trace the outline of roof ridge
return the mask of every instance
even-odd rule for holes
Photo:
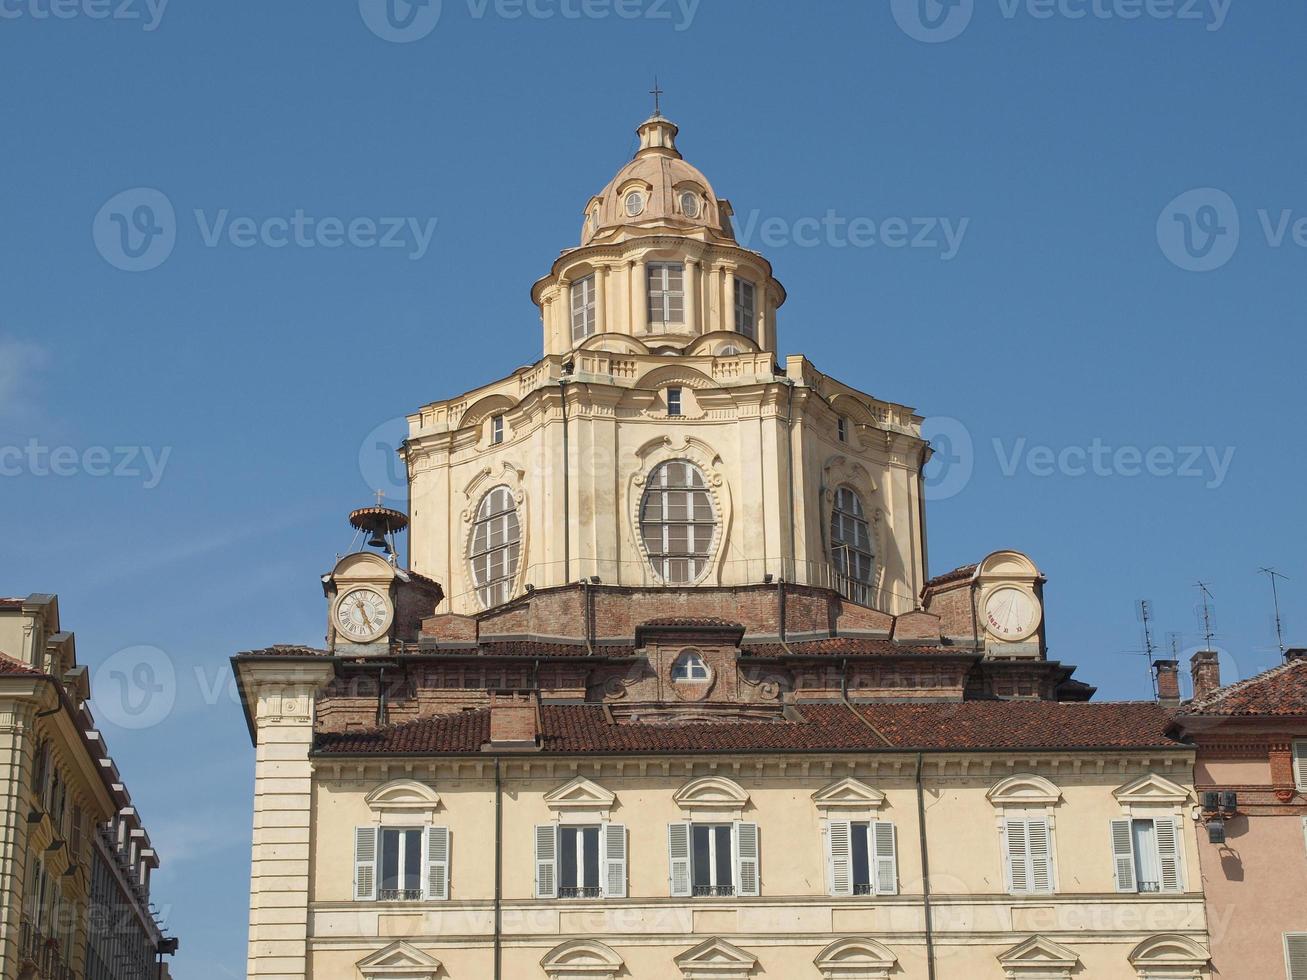
[[[1307,661],[1285,661],[1250,677],[1216,689],[1200,698],[1190,699],[1181,706],[1186,712],[1206,709],[1246,690],[1254,685],[1290,672],[1294,668]]]

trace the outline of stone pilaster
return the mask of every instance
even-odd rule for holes
[[[27,866],[27,814],[31,803],[30,787],[33,758],[33,732],[36,706],[32,698],[37,693],[33,682],[25,679],[21,683],[29,690],[0,692],[0,976],[5,980],[16,980],[19,974],[20,936]]]
[[[312,803],[312,774],[309,756],[312,747],[316,694],[333,676],[332,665],[297,662],[288,664],[243,664],[238,667],[255,726],[256,749],[250,903],[250,928],[247,976],[263,978],[305,978],[307,941]]]

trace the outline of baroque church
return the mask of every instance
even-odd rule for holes
[[[1027,555],[1003,550],[930,578],[927,563],[923,469],[931,453],[913,409],[868,395],[777,346],[786,293],[766,258],[735,241],[731,206],[681,154],[676,126],[658,112],[638,127],[639,151],[585,207],[579,245],[564,250],[531,289],[543,330],[543,357],[500,381],[417,409],[401,452],[410,479],[409,512],[369,506],[350,516],[372,539],[322,576],[327,634],[322,648],[284,645],[239,654],[232,659],[256,756],[249,977],[599,980],[1207,978],[1211,970],[1193,810],[1194,748],[1168,733],[1168,712],[1156,702],[1102,703],[1045,644],[1042,573]],[[408,533],[406,567],[394,538]]]

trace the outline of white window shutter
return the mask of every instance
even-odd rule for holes
[[[1285,936],[1287,975],[1289,980],[1307,980],[1307,933],[1290,933]]]
[[[736,822],[734,826],[734,835],[736,866],[736,894],[742,896],[756,896],[760,894],[760,871],[758,829],[756,823],[748,822]]]
[[[557,851],[558,829],[556,824],[536,825],[535,832],[535,881],[537,898],[557,898]]]
[[[1165,892],[1183,892],[1183,880],[1181,872],[1181,854],[1180,850],[1182,838],[1178,823],[1174,818],[1167,817],[1154,820],[1159,861],[1161,890]]]
[[[1298,741],[1293,743],[1293,758],[1295,783],[1298,790],[1307,790],[1307,741]]]
[[[427,866],[426,884],[427,888],[426,898],[430,900],[444,900],[449,898],[450,837],[448,827],[427,827],[426,836]]]
[[[690,897],[692,884],[690,862],[690,824],[685,822],[675,822],[668,825],[669,881],[669,890],[672,897]]]
[[[844,820],[830,820],[827,827],[827,857],[829,893],[834,896],[848,896],[853,894],[851,837],[852,831],[851,822]]]
[[[603,876],[604,898],[624,898],[627,894],[627,837],[625,824],[608,823],[602,827],[603,843]]]
[[[1026,821],[1027,841],[1029,850],[1030,892],[1050,895],[1053,891],[1053,876],[1050,829],[1046,818]]]
[[[893,895],[898,893],[898,882],[895,828],[893,822],[877,821],[872,826],[872,837],[875,892],[879,895]]]
[[[354,862],[354,899],[360,901],[375,901],[376,894],[377,827],[356,827]]]
[[[1005,822],[1005,859],[1007,883],[1009,892],[1015,894],[1029,893],[1031,881],[1026,829],[1026,821],[1008,818]]]
[[[1132,826],[1131,819],[1113,819],[1111,823],[1111,838],[1114,860],[1116,892],[1132,893],[1137,891]]]

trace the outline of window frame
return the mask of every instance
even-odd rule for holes
[[[1032,809],[1005,808],[1002,812],[1001,840],[1003,851],[1004,878],[1007,894],[1015,897],[1056,895],[1058,891],[1058,880],[1053,818],[1045,809]],[[1015,825],[1021,825],[1021,857],[1023,861],[1024,886],[1018,885],[1014,859],[1018,856],[1014,849],[1013,829]],[[1032,843],[1031,826],[1042,827],[1044,850],[1041,856]],[[1037,862],[1042,855],[1046,885],[1037,886],[1038,877]]]
[[[645,192],[639,188],[630,188],[622,196],[623,206],[623,210],[626,216],[630,218],[637,217],[644,212],[647,206],[647,198]],[[633,199],[638,199],[638,207],[632,209],[632,203]]]
[[[487,489],[478,503],[467,542],[466,559],[474,591],[485,609],[489,609],[512,599],[514,584],[520,571],[523,539],[522,528],[516,499],[512,489],[506,483]],[[502,543],[491,546],[493,532],[491,526],[494,521],[502,521]],[[492,498],[501,493],[507,507],[487,513],[486,509]],[[494,556],[503,552],[502,571],[500,575],[491,575],[496,566]],[[478,549],[477,537],[483,524],[486,528],[484,547]]]
[[[497,413],[491,417],[490,445],[499,445],[503,444],[505,436],[505,416],[501,413]]]
[[[656,327],[683,326],[685,322],[685,286],[684,263],[672,261],[648,262],[646,270],[647,322],[651,331]],[[675,289],[672,285],[673,277],[677,284]]]
[[[660,462],[651,470],[638,504],[637,532],[651,569],[662,583],[670,585],[689,585],[700,581],[710,570],[721,523],[717,505],[704,470],[691,460],[679,458]],[[684,517],[677,519],[670,517],[674,494],[686,494]],[[684,528],[685,551],[673,551],[674,528]],[[684,485],[669,483],[667,475],[677,466],[684,467]],[[696,517],[700,500],[707,506],[708,518]],[[685,575],[682,579],[673,573],[679,563],[684,563]],[[657,520],[648,517],[657,494]],[[656,530],[658,551],[650,547],[650,536]],[[707,540],[700,544],[700,533],[707,534]]]
[[[690,827],[690,877],[691,897],[735,897],[739,888],[737,863],[735,859],[735,823],[720,821],[692,821]],[[700,885],[696,883],[700,867],[695,839],[697,831],[705,831],[707,838],[707,885]],[[730,883],[719,882],[722,860],[719,851],[724,830],[727,850],[726,861]]]
[[[1282,933],[1285,956],[1285,973],[1288,980],[1307,980],[1307,961],[1301,964],[1304,968],[1301,972],[1296,972],[1291,944],[1291,940],[1298,939],[1304,944],[1304,959],[1307,960],[1307,932],[1295,932]]]
[[[683,417],[683,389],[678,386],[673,386],[665,389],[668,417]]]
[[[1300,792],[1307,793],[1307,740],[1294,740],[1291,746],[1291,762],[1293,770],[1295,788]]]
[[[828,522],[829,556],[832,568],[836,575],[847,582],[850,590],[862,596],[863,604],[870,604],[870,594],[874,584],[876,569],[876,557],[871,525],[862,497],[854,487],[844,484],[836,488],[831,504]],[[857,547],[857,535],[860,526],[866,545],[865,551]],[[865,567],[865,573],[855,572]]]
[[[425,900],[424,876],[427,863],[426,854],[425,828],[418,826],[383,826],[377,827],[376,858],[376,901],[380,903],[416,902]],[[418,868],[415,873],[418,886],[415,890],[402,887],[391,889],[382,888],[386,875],[385,840],[387,834],[398,835],[397,852],[396,880],[402,886],[405,878],[409,877],[407,836],[417,835]],[[383,897],[386,891],[402,893],[394,897]]]
[[[837,419],[837,438],[840,443],[848,443],[848,433],[847,418],[840,415]]]
[[[597,332],[597,308],[595,274],[593,272],[571,283],[570,293],[571,337],[574,346]]]
[[[1184,820],[1170,813],[1151,816],[1141,816],[1136,812],[1113,818],[1110,824],[1115,886],[1117,893],[1144,895],[1184,895],[1187,889]],[[1151,841],[1158,879],[1156,889],[1145,889],[1141,887],[1141,860],[1136,843],[1136,825],[1144,822],[1153,824]],[[1173,857],[1176,888],[1166,888],[1166,856],[1163,852],[1158,826],[1162,822],[1168,823],[1173,827],[1175,845]],[[1117,828],[1120,823],[1128,825],[1130,856],[1131,888],[1122,887],[1120,863],[1124,856],[1118,845]]]
[[[671,674],[671,680],[676,681],[694,683],[708,683],[712,678],[711,669],[699,651],[694,649],[686,649],[681,651],[673,663]],[[684,676],[677,676],[682,667],[683,662],[687,663]],[[695,672],[701,670],[701,675]],[[689,663],[692,658],[695,662]]]
[[[678,202],[680,206],[682,214],[689,219],[694,220],[698,219],[703,213],[703,208],[700,194],[696,191],[687,189],[683,189],[678,196]],[[687,208],[686,203],[687,199],[693,201],[693,209]]]
[[[604,897],[603,892],[605,853],[602,824],[559,824],[557,831],[557,852],[556,856],[557,898],[566,900]],[[586,884],[586,859],[589,853],[586,843],[586,832],[594,832],[594,860],[595,882],[593,886]],[[575,860],[574,867],[566,870],[563,858],[563,837],[570,833],[576,836]],[[572,873],[577,884],[568,887],[564,882],[568,870]],[[563,894],[569,887],[573,894]]]
[[[733,302],[735,314],[735,331],[756,342],[757,330],[757,284],[751,280],[736,276],[735,280]]]

